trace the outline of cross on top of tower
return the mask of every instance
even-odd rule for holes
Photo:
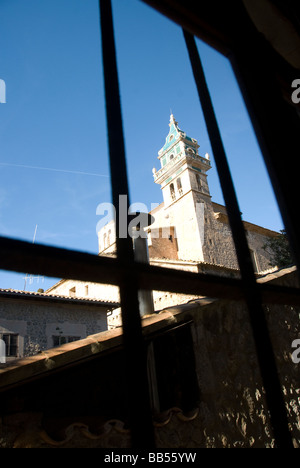
[[[173,114],[172,113],[171,111],[170,120],[169,126],[171,127],[172,124],[177,125],[178,125],[178,123],[175,119]]]

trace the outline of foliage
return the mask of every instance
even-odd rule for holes
[[[267,251],[271,256],[270,266],[276,266],[280,268],[286,267],[294,263],[294,262],[285,230],[281,230],[279,234],[275,237],[269,238],[265,244],[264,243],[263,249]]]

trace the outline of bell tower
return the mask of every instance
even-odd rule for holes
[[[204,248],[205,240],[205,223],[212,212],[211,198],[207,181],[207,172],[211,167],[209,155],[201,156],[198,151],[199,146],[196,140],[190,137],[178,127],[178,123],[175,119],[171,113],[168,134],[164,145],[157,154],[162,167],[157,171],[153,169],[154,182],[161,186],[163,197],[165,218],[170,226],[173,226],[176,234],[178,249],[178,259],[189,260],[207,261]]]
[[[169,126],[170,128],[165,144],[158,153],[158,158],[161,164],[160,170],[154,172],[154,179],[155,183],[160,184],[162,189],[164,202],[166,207],[170,205],[190,191],[193,190],[204,196],[204,198],[210,197],[206,173],[211,167],[208,154],[204,157],[200,156],[198,152],[199,145],[196,140],[187,136],[186,133],[179,129],[178,123],[171,113]]]

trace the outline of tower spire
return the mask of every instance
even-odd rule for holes
[[[211,166],[209,160],[198,153],[199,146],[196,139],[190,137],[178,127],[178,123],[171,112],[169,130],[164,146],[158,151],[158,156],[161,166],[159,170],[153,172],[154,182],[161,187],[164,201],[163,208],[164,218],[163,222],[172,228],[177,240],[176,246],[178,259],[187,260],[194,258],[198,261],[204,261],[206,252],[206,239],[204,235],[205,215],[207,219],[212,210],[211,199],[207,179],[207,173]]]
[[[170,122],[169,124],[170,128],[172,124],[178,125],[177,124],[179,123],[177,122],[176,122],[175,118],[172,112],[172,109],[170,109]]]

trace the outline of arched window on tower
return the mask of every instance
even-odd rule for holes
[[[176,183],[177,181],[177,189],[180,196],[183,195],[182,185],[181,183],[181,179],[182,178],[178,177]]]
[[[199,175],[200,174],[196,174],[196,178],[197,188],[198,190],[202,190],[202,184],[201,179]]]
[[[172,201],[175,201],[176,199],[175,191],[174,186],[174,185],[172,182],[170,185],[170,193]]]

